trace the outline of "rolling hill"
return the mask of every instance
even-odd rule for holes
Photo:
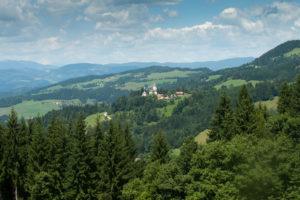
[[[23,94],[31,89],[43,87],[62,81],[74,78],[90,75],[100,75],[118,73],[130,70],[138,69],[153,66],[164,66],[184,68],[201,68],[206,67],[213,70],[231,67],[235,67],[253,60],[255,58],[249,57],[244,58],[233,58],[224,60],[203,62],[183,63],[169,63],[147,62],[135,62],[119,64],[107,64],[103,65],[99,64],[83,63],[78,63],[66,65],[61,67],[41,64],[29,61],[0,61],[0,98],[19,95]]]
[[[24,112],[20,111],[21,115],[25,114],[25,117],[34,116],[38,113],[44,114],[46,110],[42,109],[40,113],[38,109],[33,109],[30,107],[47,107],[49,112],[52,109],[59,109],[63,106],[67,105],[92,104],[96,102],[104,102],[109,103],[123,95],[128,96],[131,91],[140,90],[141,88],[149,86],[156,83],[160,88],[176,82],[179,80],[186,79],[210,72],[210,70],[206,68],[196,69],[187,69],[155,66],[129,71],[116,74],[98,75],[87,76],[68,80],[39,89],[33,90],[25,95],[14,97],[5,98],[0,100],[0,115],[8,114],[10,106],[13,106],[17,108],[24,107]],[[70,103],[76,101],[76,104]],[[56,106],[48,106],[54,104]],[[41,106],[42,103],[45,106]]]
[[[155,66],[132,70],[113,74],[95,75],[91,75],[67,80],[29,92],[25,95],[1,99],[0,102],[0,108],[4,109],[7,111],[9,107],[14,106],[18,107],[25,103],[25,105],[37,105],[34,103],[26,103],[32,101],[41,103],[45,101],[54,100],[57,104],[56,109],[60,109],[63,105],[70,105],[70,101],[81,102],[76,104],[92,104],[98,102],[104,102],[108,103],[112,102],[121,96],[128,96],[131,91],[139,90],[144,87],[152,85],[155,82],[160,89],[174,90],[178,89],[187,91],[191,91],[198,88],[206,89],[214,87],[218,90],[224,88],[234,88],[248,83],[256,101],[263,100],[269,100],[270,98],[278,95],[279,87],[284,80],[294,80],[296,76],[300,71],[300,40],[295,40],[284,43],[267,52],[260,57],[249,63],[238,67],[212,71],[207,68],[194,69],[182,68],[173,68],[169,67]],[[70,74],[80,74],[83,66],[88,65],[87,73],[97,71],[98,65],[88,64],[76,64],[57,69],[62,75],[70,70]],[[31,113],[31,115],[37,114],[37,111]],[[120,65],[120,69],[126,65]],[[0,113],[5,114],[1,109]],[[33,110],[29,108],[26,110]]]

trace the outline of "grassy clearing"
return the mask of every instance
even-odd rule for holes
[[[208,77],[208,81],[209,79],[210,81],[213,80],[220,78],[222,75],[212,75]]]
[[[96,124],[96,120],[98,115],[100,117],[100,121],[103,121],[108,120],[104,117],[104,113],[95,113],[97,114],[89,115],[85,120],[85,122],[88,128],[90,125],[90,127],[94,127]]]
[[[119,87],[119,89],[128,90],[137,90],[145,86],[148,86],[153,84],[154,81],[157,84],[172,83],[177,81],[177,79],[165,79],[161,80],[150,81],[140,82],[128,82],[124,84],[126,85]]]
[[[284,54],[285,57],[289,57],[295,55],[300,55],[300,48],[294,48],[293,50],[289,52]]]
[[[252,80],[247,82],[247,81],[239,79],[235,79],[237,80],[229,80],[225,82],[219,84],[214,87],[217,89],[219,89],[224,86],[227,87],[236,87],[241,86],[245,84],[251,83],[254,86],[258,83],[262,81],[258,81]]]
[[[202,145],[205,145],[207,142],[209,130],[207,129],[205,130],[200,133],[195,137],[195,141]]]
[[[42,94],[49,93],[62,89],[72,89],[74,88],[82,90],[92,89],[96,89],[104,87],[105,83],[112,82],[114,82],[123,77],[129,76],[132,74],[128,73],[127,74],[123,74],[111,76],[103,79],[94,79],[90,81],[83,82],[69,85],[65,86],[57,85],[50,87],[44,90],[37,94]],[[91,84],[95,85],[93,86],[87,86]]]
[[[244,80],[238,79],[236,80],[229,80],[225,82],[219,84],[214,87],[217,89],[219,89],[224,86],[227,87],[235,87],[240,86],[248,83]]]
[[[257,105],[260,103],[264,106],[266,106],[269,111],[276,111],[277,109],[279,97],[276,97],[272,100],[257,102],[254,104]]]
[[[179,97],[175,99],[174,100],[174,104],[170,104],[165,107],[161,108],[157,108],[157,111],[160,115],[160,117],[170,117],[172,115],[173,111],[173,110],[177,105],[179,101],[185,98],[187,98],[191,96],[190,94],[185,94],[187,95]],[[169,100],[164,100],[169,102],[171,101]]]
[[[154,80],[170,78],[182,78],[187,77],[191,74],[198,73],[195,71],[185,71],[173,70],[173,71],[161,73],[153,73],[147,76],[146,80]]]
[[[15,109],[19,116],[23,116],[23,117],[28,119],[28,118],[37,116],[39,114],[42,116],[46,114],[48,112],[52,110],[57,110],[61,108],[61,103],[63,102],[60,100],[45,100],[41,101],[25,101],[19,104],[13,106],[11,107],[1,108],[0,109],[0,116],[3,115],[7,115],[10,113],[12,107],[13,107]],[[70,104],[80,104],[80,101],[78,100],[71,100],[69,101],[62,101]]]

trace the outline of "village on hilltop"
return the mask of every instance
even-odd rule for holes
[[[162,94],[158,94],[157,89],[156,83],[153,83],[153,85],[146,88],[145,86],[144,88],[144,92],[143,90],[142,96],[157,96],[158,99],[173,99],[180,96],[184,96],[184,92],[180,91],[178,91],[174,94],[166,95]]]

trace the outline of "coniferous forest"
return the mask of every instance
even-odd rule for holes
[[[193,136],[187,136],[180,148],[180,154],[176,156],[170,154],[171,147],[162,131],[158,131],[152,140],[150,153],[140,154],[129,124],[122,119],[109,121],[108,127],[104,130],[98,117],[94,129],[87,129],[82,112],[74,120],[57,117],[53,111],[49,124],[45,127],[40,117],[28,120],[18,118],[17,114],[13,109],[5,124],[0,124],[0,199],[62,200],[85,199],[122,200],[147,199],[152,200],[183,199],[193,200],[204,199],[300,199],[300,191],[300,75],[294,83],[283,83],[280,92],[277,112],[272,114],[261,104],[255,105],[246,85],[242,86],[239,90],[236,102],[232,102],[225,90],[221,96],[210,123],[209,138],[206,145],[200,145],[195,141]]]

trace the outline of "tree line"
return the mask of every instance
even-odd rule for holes
[[[180,155],[171,154],[171,148],[163,132],[159,131],[153,138],[150,153],[140,156],[135,141],[130,131],[130,126],[123,120],[114,120],[109,122],[108,129],[104,131],[98,117],[94,129],[87,131],[82,112],[74,122],[71,118],[67,121],[62,118],[58,118],[53,114],[47,127],[44,127],[40,117],[26,121],[22,118],[18,119],[16,112],[12,110],[6,123],[0,125],[0,199],[101,199],[110,200],[159,199],[163,200],[174,199],[186,199],[190,200],[211,199],[298,199],[300,195],[300,147],[299,142],[300,132],[300,75],[295,83],[284,83],[281,88],[277,114],[270,115],[265,107],[260,105],[256,107],[246,85],[241,87],[234,107],[226,93],[222,94],[211,121],[209,137],[206,145],[200,145],[196,143],[193,136],[187,137],[180,149]]]

